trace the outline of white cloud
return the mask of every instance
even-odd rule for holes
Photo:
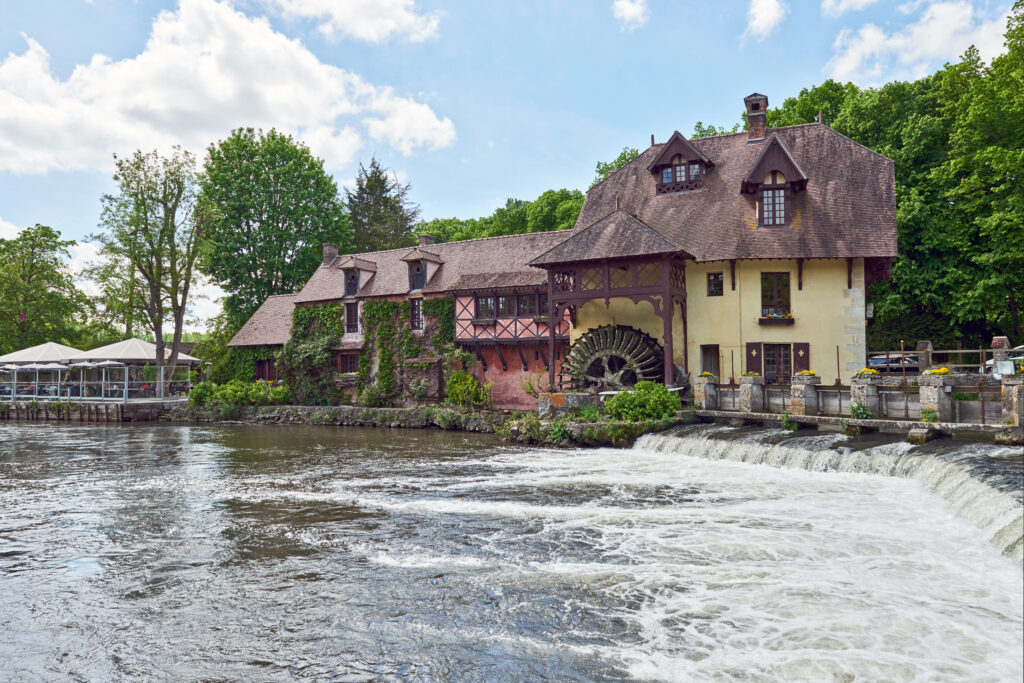
[[[322,62],[300,43],[274,31],[267,20],[250,18],[217,0],[180,0],[178,10],[159,13],[143,52],[132,58],[116,61],[97,54],[86,64],[77,65],[66,81],[55,77],[47,51],[37,41],[25,36],[28,47],[23,54],[9,54],[0,64],[0,171],[43,173],[49,170],[111,170],[111,153],[127,154],[137,148],[167,150],[175,143],[201,154],[209,143],[227,136],[233,127],[274,127],[298,136],[334,170],[353,161],[362,137],[361,130],[409,155],[420,148],[438,149],[455,141],[455,129],[450,119],[438,117],[428,105],[367,82],[355,74]]]
[[[333,38],[339,34],[375,43],[379,43],[393,36],[402,37],[411,42],[419,42],[438,36],[440,13],[421,14],[416,11],[414,0],[264,0],[278,7],[286,17],[310,18],[322,21],[317,28],[327,37]]]
[[[788,6],[781,0],[750,0],[747,15],[747,34],[754,36],[759,41],[764,40],[781,22],[788,11]]]
[[[14,239],[20,232],[20,228],[0,217],[0,239]]]
[[[877,0],[823,0],[821,6],[823,15],[837,17],[849,11],[858,11],[879,1]]]
[[[615,19],[619,21],[622,28],[632,30],[642,26],[647,23],[649,17],[649,13],[647,5],[647,0],[614,0],[613,5],[613,15]]]
[[[865,24],[855,31],[843,28],[834,42],[834,55],[825,68],[831,77],[841,81],[851,81],[863,85],[872,85],[894,79],[914,79],[925,75],[944,60],[954,60],[973,44],[978,48],[983,58],[989,59],[1002,52],[1007,13],[988,22],[968,1],[958,0],[946,2],[935,2],[929,5],[918,20],[897,31],[889,32],[873,24]]]

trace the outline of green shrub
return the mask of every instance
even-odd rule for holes
[[[851,406],[851,418],[856,419],[873,419],[874,416],[870,409],[858,402],[854,402]]]
[[[564,421],[560,419],[554,421],[551,426],[551,429],[549,435],[552,440],[557,443],[561,443],[570,439],[570,436],[564,425]]]
[[[448,430],[454,428],[458,423],[458,416],[453,410],[445,408],[440,408],[433,412],[432,419],[433,423],[442,429]]]
[[[663,385],[656,382],[640,381],[631,390],[618,393],[610,398],[606,403],[606,410],[608,414],[617,419],[635,422],[660,419],[672,417],[675,413],[681,409],[681,401],[677,394],[671,392]]]
[[[417,400],[422,400],[426,398],[429,384],[428,380],[425,378],[418,378],[410,382],[410,390],[413,397]]]
[[[222,405],[235,406],[249,405],[250,395],[250,384],[236,379],[216,387],[212,398],[212,402]]]
[[[452,404],[464,408],[486,407],[490,408],[493,404],[493,382],[481,385],[475,377],[467,372],[460,370],[452,373],[447,382],[447,401]]]
[[[574,420],[585,422],[595,422],[601,420],[601,413],[599,407],[594,405],[585,405],[573,410],[573,416]]]
[[[933,409],[922,409],[920,418],[922,422],[934,423],[939,421],[939,417],[937,411]]]
[[[976,392],[951,392],[950,399],[954,401],[979,401],[979,394]]]
[[[190,391],[188,396],[189,402],[191,406],[203,406],[208,404],[211,400],[218,386],[212,382],[202,382],[193,386]]]
[[[783,428],[790,431],[796,431],[799,427],[799,423],[793,420],[791,414],[787,411],[783,411],[781,423]]]
[[[384,391],[378,383],[374,383],[363,387],[359,395],[359,402],[361,406],[373,408],[383,406],[385,401]]]

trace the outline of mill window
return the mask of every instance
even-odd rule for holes
[[[707,296],[722,296],[724,289],[724,278],[723,273],[719,272],[715,273],[707,273]]]
[[[358,271],[354,270],[346,271],[344,294],[345,297],[353,296],[357,293],[358,289],[359,278]]]
[[[535,317],[537,313],[537,295],[531,295],[519,295],[518,312],[519,317]]]
[[[483,319],[491,319],[495,318],[495,297],[491,296],[478,296],[476,299],[476,317]]]
[[[357,373],[358,369],[358,354],[352,353],[339,353],[337,357],[337,368],[340,373],[347,374]]]
[[[358,303],[345,303],[345,333],[357,333],[359,330],[358,315]]]
[[[765,382],[769,384],[790,384],[792,375],[792,365],[791,346],[787,344],[763,344],[763,357]]]
[[[497,296],[497,317],[508,318],[515,317],[516,296]]]
[[[549,313],[548,296],[547,294],[540,294],[538,298],[538,309],[539,315],[547,317]]]
[[[666,167],[662,172],[662,183],[671,183],[673,180],[673,172],[671,167]]]
[[[422,310],[422,299],[412,299],[410,302],[410,326],[412,330],[423,330],[424,324]]]
[[[785,316],[791,313],[790,302],[790,290],[789,273],[773,273],[761,273],[761,289],[762,317]]]

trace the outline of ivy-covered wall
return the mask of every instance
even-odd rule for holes
[[[218,384],[223,384],[235,379],[251,383],[255,378],[256,362],[262,360],[275,360],[281,347],[277,346],[261,346],[259,347],[237,347],[229,348],[226,353],[222,354],[211,367],[209,379]]]
[[[297,403],[309,405],[333,405],[338,403],[339,391],[335,381],[336,369],[334,347],[339,343],[344,330],[343,305],[335,303],[310,306],[296,306],[293,310],[290,337],[276,358],[276,365],[279,373]]]

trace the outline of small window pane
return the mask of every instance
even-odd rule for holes
[[[345,329],[346,333],[355,333],[359,331],[358,322],[358,303],[345,303]]]
[[[669,167],[662,170],[662,183],[671,183],[673,174],[672,169]]]
[[[723,285],[724,281],[723,273],[709,273],[707,276],[707,296],[722,296],[724,289]]]
[[[789,273],[762,273],[762,317],[783,316],[790,314],[790,296]]]
[[[536,315],[537,311],[537,295],[519,295],[519,302],[518,315],[521,317],[532,317]]]
[[[691,163],[689,166],[689,180],[696,180],[700,178],[700,165],[696,163]]]
[[[686,167],[683,163],[679,165],[675,166],[675,182],[684,182],[686,179]]]
[[[495,299],[491,296],[484,296],[482,297],[477,297],[477,303],[476,305],[478,318],[495,318]]]
[[[499,296],[497,300],[497,313],[498,317],[515,317],[515,297],[511,296]]]
[[[540,294],[538,298],[539,298],[539,314],[545,316],[549,315],[548,298],[548,294]]]
[[[356,373],[358,370],[358,354],[343,353],[338,355],[338,368],[341,373]]]

